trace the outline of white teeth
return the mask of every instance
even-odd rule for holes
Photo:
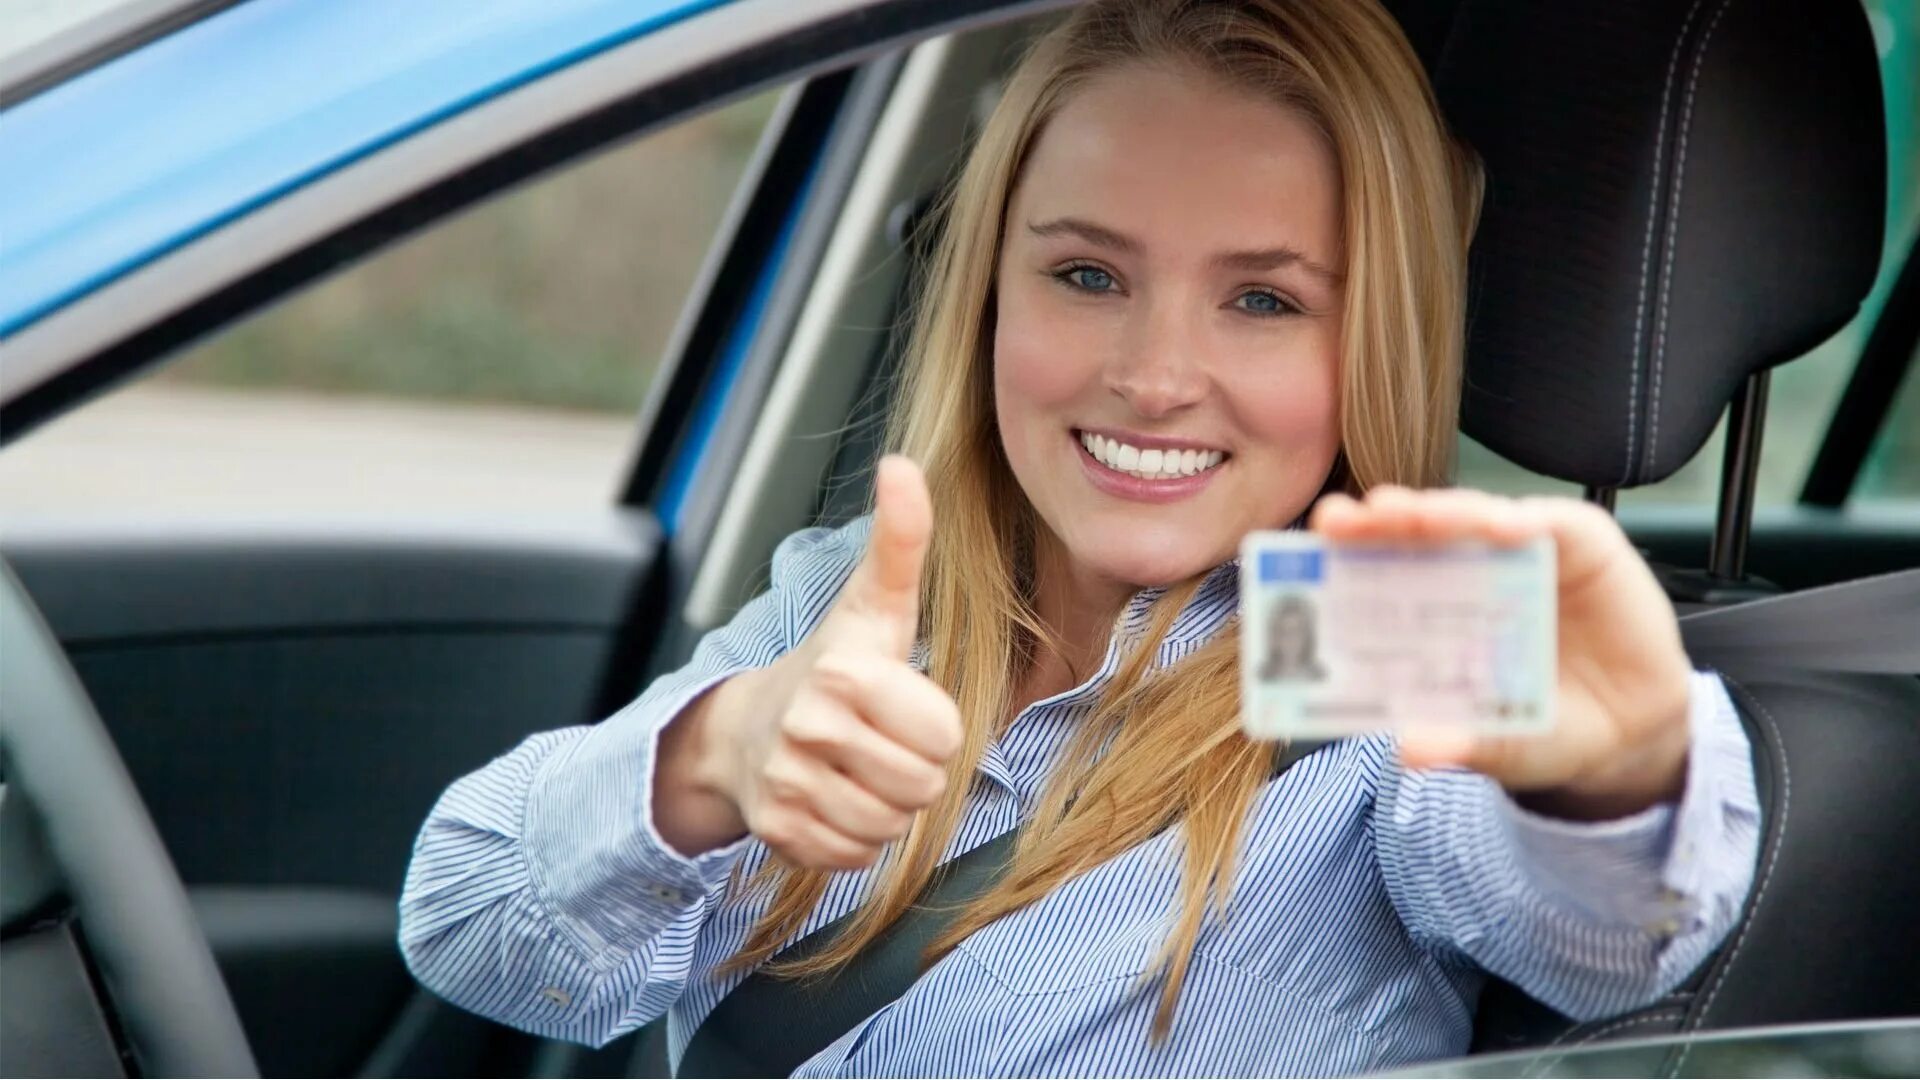
[[[1217,466],[1226,457],[1222,451],[1141,449],[1100,435],[1082,433],[1081,442],[1089,454],[1107,467],[1144,479],[1170,479],[1197,474]]]

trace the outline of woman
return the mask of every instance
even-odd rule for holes
[[[1723,939],[1753,877],[1758,818],[1746,742],[1718,680],[1689,671],[1670,606],[1609,517],[1581,503],[1429,490],[1448,476],[1460,374],[1465,251],[1477,188],[1396,25],[1372,0],[1111,0],[1078,9],[1020,65],[959,179],[919,315],[910,361],[870,519],[790,537],[775,557],[772,588],[703,642],[691,664],[600,725],[541,734],[448,790],[419,838],[403,902],[402,945],[425,985],[467,1007],[541,1034],[599,1044],[666,1012],[676,1053],[720,997],[796,937],[852,912],[838,943],[786,972],[799,977],[841,964],[895,920],[942,862],[1018,825],[1022,833],[1008,874],[957,916],[912,989],[804,1065],[800,1074],[1348,1073],[1464,1051],[1484,974],[1499,974],[1567,1013],[1595,1017],[1641,1005],[1675,985]],[[1555,732],[1533,740],[1482,740],[1422,727],[1330,744],[1274,776],[1272,749],[1239,734],[1235,549],[1247,530],[1299,523],[1312,507],[1311,526],[1332,537],[1419,545],[1469,537],[1505,545],[1548,533],[1558,548],[1561,657]]]
[[[1267,613],[1267,651],[1262,664],[1257,670],[1261,680],[1317,682],[1327,678],[1325,670],[1318,660],[1317,637],[1317,618],[1311,601],[1305,595],[1283,594],[1272,602]]]

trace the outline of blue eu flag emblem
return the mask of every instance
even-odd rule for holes
[[[1262,583],[1320,583],[1323,575],[1323,551],[1261,551],[1259,555],[1258,579]]]

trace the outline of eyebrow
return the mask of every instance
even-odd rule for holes
[[[1143,246],[1137,241],[1123,234],[1082,219],[1070,217],[1063,217],[1043,223],[1028,223],[1030,232],[1040,237],[1075,236],[1088,242],[1125,254],[1139,254]]]
[[[1330,285],[1339,286],[1345,277],[1338,271],[1312,259],[1296,249],[1284,246],[1217,253],[1208,260],[1214,267],[1251,272],[1271,271],[1288,266],[1297,266]],[[1119,253],[1137,255],[1143,251],[1143,244],[1122,233],[1080,218],[1063,217],[1042,223],[1028,223],[1031,234],[1043,237],[1072,236]]]
[[[1253,272],[1271,271],[1290,265],[1297,266],[1330,285],[1337,286],[1343,282],[1343,274],[1310,258],[1292,247],[1281,246],[1267,249],[1227,252],[1216,255],[1209,260],[1210,264],[1222,268]]]

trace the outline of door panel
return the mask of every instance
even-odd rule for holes
[[[1747,571],[1791,591],[1920,566],[1920,510],[1834,511],[1794,506],[1761,509],[1756,513],[1748,547]],[[1622,507],[1619,517],[1627,532],[1655,561],[1682,568],[1705,567],[1713,535],[1713,509],[1705,506],[1673,508]]]
[[[190,889],[191,900],[266,1075],[335,1075],[359,1068],[391,1028],[415,989],[394,947],[398,919],[391,893],[366,890],[283,886],[201,886]]]
[[[359,1072],[373,1055],[418,1072],[523,1069],[532,1040],[421,1005],[395,945],[395,907],[412,840],[436,797],[453,779],[505,751],[528,733],[596,719],[609,674],[633,664],[630,625],[647,611],[661,533],[645,512],[611,509],[532,526],[495,524],[478,518],[431,522],[355,521],[11,528],[0,545],[63,642],[118,745],[191,892],[264,1069],[271,1075],[338,1075]]]
[[[610,638],[578,631],[515,632],[451,629],[260,634],[245,640],[140,644],[75,650],[74,664],[98,704],[184,877],[190,883],[326,884],[375,888],[397,894],[413,835],[444,785],[510,747],[528,732],[586,721]]]

